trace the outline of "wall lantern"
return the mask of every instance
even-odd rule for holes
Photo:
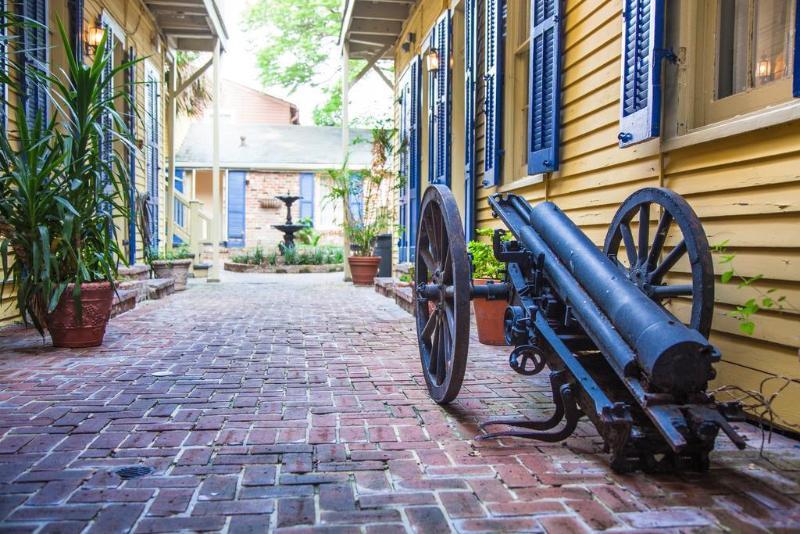
[[[88,28],[86,35],[86,47],[89,52],[94,52],[101,43],[105,33],[105,30],[102,26],[98,21],[95,26]]]
[[[438,71],[439,67],[439,60],[440,62],[439,54],[437,49],[430,48],[426,55],[426,66],[428,72],[433,72]]]

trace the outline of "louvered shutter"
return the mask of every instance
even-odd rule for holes
[[[431,125],[432,147],[430,162],[430,182],[451,186],[451,67],[450,63],[451,51],[451,28],[450,11],[446,10],[437,21],[431,39],[431,46],[438,52],[439,60],[438,70],[430,76]]]
[[[485,0],[485,39],[484,52],[485,72],[484,76],[485,92],[484,110],[485,116],[485,150],[483,187],[492,187],[500,184],[502,145],[503,71],[503,51],[504,45],[501,0]]]
[[[26,21],[26,26],[23,32],[23,49],[22,60],[25,73],[23,80],[24,93],[23,97],[25,114],[29,125],[33,124],[37,114],[41,114],[46,122],[48,114],[48,98],[46,77],[49,71],[48,64],[48,25],[47,0],[24,0],[22,4],[22,14]]]
[[[528,134],[529,138],[528,157],[528,174],[535,174],[554,171],[558,169],[559,155],[561,50],[562,46],[561,15],[561,0],[532,0],[530,39],[529,109],[528,118]]]
[[[160,78],[158,72],[152,68],[147,68],[145,89],[146,93],[145,114],[146,164],[146,179],[148,198],[147,206],[149,214],[150,252],[157,253],[159,246],[159,200],[160,142],[159,100],[160,96]]]
[[[476,42],[477,30],[477,0],[465,0],[465,74],[464,78],[465,114],[465,213],[464,219],[466,240],[470,240],[474,238],[475,218],[475,179],[476,175],[475,160],[476,156],[475,135],[476,101],[476,87],[475,78],[477,74]]]
[[[129,180],[129,211],[128,232],[129,240],[128,244],[129,262],[132,266],[136,261],[136,194],[137,156],[135,148],[131,144],[127,149]],[[136,51],[131,47],[127,53],[127,61],[129,65],[126,71],[126,87],[128,91],[127,112],[126,116],[128,129],[132,138],[137,138],[136,133],[136,90],[137,86],[136,79]]]
[[[363,188],[363,176],[358,173],[351,173],[351,189],[349,197],[349,207],[352,220],[355,224],[363,224],[364,213]]]
[[[106,185],[110,182],[108,175],[113,157],[113,123],[111,113],[104,113],[101,118],[101,136],[99,150],[100,157],[106,168],[103,170],[103,184]],[[106,48],[105,50],[106,62],[103,73],[103,79],[105,83],[102,91],[103,99],[107,101],[111,100],[114,92],[113,79],[112,75],[114,64],[114,35],[110,25],[104,22],[102,26],[106,34]]]
[[[795,97],[800,97],[800,2],[795,7],[795,19],[794,42],[794,58],[793,81],[793,93]]]
[[[622,68],[620,131],[618,135],[620,146],[624,147],[659,136],[660,130],[661,100],[661,54],[663,45],[664,5],[663,0],[624,0]]]
[[[0,0],[0,69],[4,77],[7,72],[7,56],[8,50],[7,46],[6,19],[5,15],[6,11],[6,4],[5,0]],[[5,83],[0,83],[0,98],[2,101],[0,104],[0,134],[4,135],[7,128],[7,90]]]
[[[69,0],[68,4],[70,17],[70,38],[73,49],[74,57],[79,63],[83,62],[83,34],[84,0]]]
[[[410,122],[411,73],[409,69],[403,76],[399,85],[400,124],[399,133],[401,148],[399,156],[399,165],[400,176],[407,182],[399,191],[399,202],[398,211],[399,215],[400,237],[398,243],[399,259],[400,263],[408,262],[408,208],[410,164],[410,148],[409,144]]]
[[[299,202],[299,219],[303,219],[307,218],[311,219],[313,226],[314,218],[314,201],[315,175],[312,173],[301,173],[300,178],[299,189],[301,198]]]
[[[409,157],[408,196],[407,200],[408,208],[408,261],[414,261],[415,255],[421,181],[421,124],[420,120],[421,112],[421,60],[419,55],[412,60],[410,67],[410,82],[408,150]]]

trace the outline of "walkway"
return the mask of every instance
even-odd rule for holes
[[[150,532],[199,531],[256,532],[316,525],[321,531],[362,533],[517,531],[577,532],[608,529],[729,530],[736,532],[800,529],[800,450],[798,443],[776,435],[768,449],[768,460],[758,459],[758,434],[748,433],[755,447],[741,453],[724,441],[708,474],[618,476],[609,471],[593,427],[586,425],[564,445],[519,441],[474,443],[478,421],[497,414],[542,415],[549,407],[545,378],[525,379],[508,370],[506,352],[473,344],[465,386],[457,402],[445,410],[429,401],[421,378],[412,319],[384,297],[340,282],[340,274],[238,277],[220,285],[198,284],[166,301],[147,304],[112,321],[104,348],[76,353],[45,347],[37,336],[17,330],[0,332],[0,532]],[[149,466],[152,473],[125,481],[114,471],[128,466]]]

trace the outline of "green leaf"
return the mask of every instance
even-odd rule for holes
[[[735,274],[733,270],[729,270],[727,271],[722,273],[721,277],[721,281],[722,283],[726,283],[730,282],[730,281],[734,275]]]
[[[749,336],[753,335],[755,328],[755,324],[751,321],[744,321],[739,324],[739,330],[743,333]]]

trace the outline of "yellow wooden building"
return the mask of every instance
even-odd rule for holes
[[[17,62],[57,74],[66,69],[67,59],[58,31],[59,20],[69,35],[76,54],[83,58],[91,58],[104,32],[109,33],[108,43],[116,65],[135,59],[141,60],[113,83],[126,84],[134,109],[118,110],[128,117],[138,149],[125,154],[136,193],[145,196],[145,204],[131,209],[131,220],[118,220],[118,236],[127,250],[130,264],[143,261],[143,244],[137,221],[140,215],[136,210],[149,209],[151,245],[156,250],[162,250],[175,232],[173,208],[182,209],[173,199],[170,158],[175,151],[175,102],[181,90],[195,80],[195,75],[182,81],[177,74],[177,52],[219,52],[226,38],[226,31],[214,0],[188,0],[177,2],[158,0],[0,0],[0,11],[14,14],[22,20],[33,21],[20,39],[12,38],[10,50],[4,52],[15,56]],[[38,109],[51,110],[53,105],[45,88],[32,86],[25,91],[37,94],[26,94],[26,110],[31,117]],[[4,300],[0,315],[0,324],[20,319],[12,298]],[[12,114],[3,109],[4,128],[12,135],[15,128]],[[18,95],[8,95],[10,102],[15,103]],[[209,60],[207,68],[218,63]]]
[[[347,0],[341,35],[345,57],[365,60],[369,69],[378,60],[395,60],[396,120],[405,149],[398,158],[399,169],[409,180],[398,201],[397,220],[405,231],[400,240],[399,262],[412,260],[416,213],[421,193],[429,182],[448,183],[458,200],[468,237],[476,227],[496,227],[485,198],[495,192],[515,192],[534,202],[551,199],[579,224],[600,247],[618,206],[636,189],[651,186],[667,187],[683,195],[702,219],[710,244],[726,246],[714,253],[717,278],[712,340],[722,351],[716,386],[731,384],[770,395],[786,383],[781,377],[800,380],[800,96],[800,17],[797,0],[414,0],[406,2]],[[785,426],[800,424],[800,382],[794,381],[774,399],[773,407]],[[734,311],[752,298],[762,303],[765,296],[782,300],[782,309],[761,310],[750,318],[756,327],[750,336],[742,332]],[[736,277],[724,284],[720,278],[731,266],[744,278],[761,278],[741,288]],[[675,298],[671,304],[678,315],[686,312],[687,301]]]

